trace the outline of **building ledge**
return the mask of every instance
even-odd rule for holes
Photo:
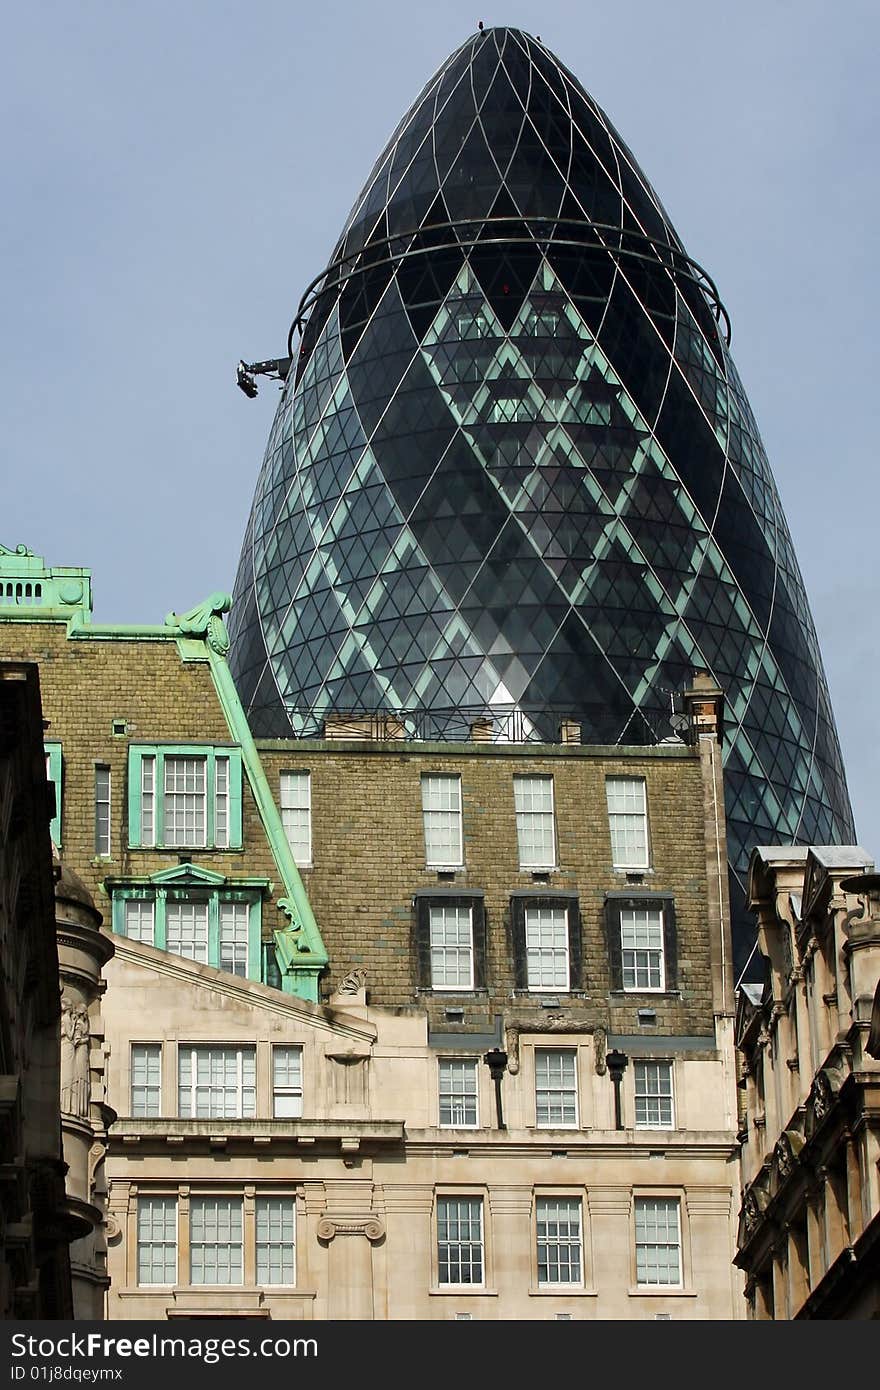
[[[404,1141],[404,1121],[220,1119],[122,1118],[115,1123],[109,1135],[109,1151],[117,1156],[135,1149],[196,1146],[200,1148],[322,1146],[348,1153],[356,1152],[363,1146],[401,1146]]]

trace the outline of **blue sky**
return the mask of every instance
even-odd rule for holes
[[[235,388],[235,362],[282,355],[300,291],[324,265],[355,195],[393,127],[431,72],[478,24],[509,23],[540,34],[606,110],[657,189],[689,252],[712,274],[733,321],[733,350],[774,468],[819,632],[862,844],[880,855],[880,755],[871,709],[880,680],[878,642],[876,322],[880,316],[874,230],[879,213],[877,58],[880,10],[874,0],[850,0],[841,8],[816,0],[618,0],[613,7],[545,0],[488,11],[459,3],[228,3],[224,0],[155,0],[141,7],[110,0],[36,0],[6,10],[0,74],[0,155],[6,215],[0,224],[5,368],[0,383],[6,454],[0,474],[0,542],[27,544],[53,564],[84,564],[93,570],[96,619],[152,622],[218,588],[230,588],[278,389],[267,383],[253,402]]]

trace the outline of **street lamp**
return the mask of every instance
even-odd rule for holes
[[[614,1087],[615,1103],[615,1126],[618,1130],[623,1129],[621,1098],[620,1088],[623,1075],[629,1060],[627,1054],[615,1049],[606,1054],[606,1064]]]
[[[497,1123],[497,1128],[503,1131],[506,1127],[503,1116],[501,1082],[508,1063],[508,1055],[505,1051],[496,1048],[486,1053],[484,1059],[490,1071],[490,1075],[494,1083],[495,1088]]]

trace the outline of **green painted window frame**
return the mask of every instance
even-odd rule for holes
[[[47,780],[55,785],[55,814],[50,823],[50,833],[53,843],[60,848],[62,843],[62,789],[63,767],[62,744],[58,741],[44,741],[44,750],[47,760]]]
[[[240,747],[233,745],[207,745],[131,744],[128,753],[128,843],[130,848],[235,850],[242,848],[242,759]],[[204,845],[192,846],[167,843],[165,839],[164,814],[164,759],[177,757],[206,758],[206,841]],[[229,763],[228,794],[228,845],[215,845],[216,769],[217,759],[227,758]],[[154,834],[147,842],[143,837],[142,772],[144,758],[155,758],[154,791]]]
[[[243,903],[248,906],[248,944],[247,979],[262,981],[262,895],[258,888],[213,887],[206,885],[176,887],[169,885],[134,884],[126,887],[114,887],[111,891],[112,913],[112,929],[117,935],[126,936],[126,902],[130,900],[152,901],[154,905],[153,944],[157,949],[166,950],[166,911],[168,902],[208,902],[208,965],[223,970],[220,961],[220,907],[223,902]],[[241,977],[224,970],[235,978]]]

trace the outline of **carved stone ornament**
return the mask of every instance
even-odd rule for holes
[[[363,1217],[322,1217],[317,1224],[317,1235],[320,1240],[330,1242],[338,1235],[364,1235],[372,1244],[382,1240],[385,1235],[385,1223],[381,1216],[372,1213]]]
[[[89,1064],[89,1017],[85,1006],[77,1002],[67,991],[63,991],[61,998],[61,1080],[60,1106],[63,1113],[79,1118],[86,1118],[89,1113],[90,1091]]]
[[[365,970],[357,968],[347,974],[338,985],[336,993],[340,995],[355,995],[359,993],[365,988],[367,976]]]
[[[172,627],[177,627],[183,635],[203,638],[218,655],[225,656],[229,649],[229,637],[222,615],[230,609],[232,601],[230,594],[219,591],[215,591],[199,604],[182,614],[170,613],[165,617],[165,625]]]
[[[775,1146],[774,1150],[779,1177],[784,1181],[790,1176],[794,1169],[799,1151],[803,1147],[804,1139],[798,1132],[786,1129],[781,1135]]]
[[[105,1226],[105,1236],[108,1243],[114,1243],[120,1239],[122,1235],[122,1228],[115,1214],[109,1213],[106,1219]]]
[[[596,1074],[601,1076],[605,1075],[607,1069],[606,1065],[607,1035],[605,1028],[601,1027],[597,1027],[594,1031],[594,1044],[595,1070]]]
[[[832,1084],[826,1072],[821,1070],[815,1078],[812,1090],[811,1106],[814,1123],[818,1124],[822,1122],[832,1107],[834,1098]]]
[[[507,1070],[510,1075],[517,1075],[520,1069],[519,1046],[519,1028],[509,1026],[505,1031],[505,1047],[508,1057]]]
[[[285,931],[294,938],[292,944],[299,953],[309,953],[308,941],[303,931],[303,925],[295,904],[290,898],[282,897],[277,900],[277,906],[289,920],[289,926]]]

